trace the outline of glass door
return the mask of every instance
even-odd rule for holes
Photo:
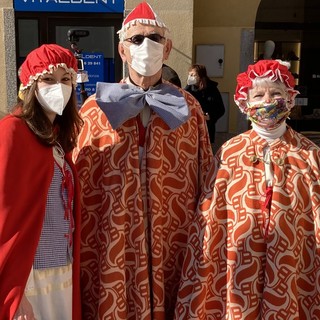
[[[118,38],[117,31],[121,28],[122,18],[122,14],[116,13],[77,13],[45,12],[16,12],[16,25],[17,35],[16,39],[17,55],[17,69],[19,68],[28,53],[35,48],[45,43],[56,43],[71,50],[71,39],[79,50],[82,56],[84,69],[88,71],[89,82],[86,89],[89,95],[94,93],[95,82],[99,81],[110,82],[119,82],[122,77],[122,62],[117,50],[118,42]],[[68,36],[70,33],[81,36],[72,39]],[[82,36],[82,31],[85,31],[86,36]]]

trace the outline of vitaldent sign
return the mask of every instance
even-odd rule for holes
[[[119,13],[123,13],[124,9],[124,0],[14,0],[14,7],[15,11],[22,11],[45,12],[86,12]]]

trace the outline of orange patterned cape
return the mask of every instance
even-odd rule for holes
[[[270,211],[264,208],[266,189],[264,163],[256,158],[263,158],[263,149],[267,143],[252,130],[235,137],[224,144],[219,153],[219,168],[212,167],[199,202],[198,217],[191,228],[186,260],[183,268],[181,285],[176,310],[176,319],[238,319],[244,320],[277,319],[293,320],[304,319],[320,319],[320,149],[306,138],[289,128],[283,138],[275,140],[270,146],[271,156],[274,171],[273,192]]]
[[[139,155],[139,137],[137,118],[130,119],[114,131],[108,120],[97,104],[93,97],[87,100],[80,111],[84,124],[74,156],[82,187],[82,244],[81,255],[83,314],[84,319],[171,319],[173,315],[183,260],[184,260],[189,226],[193,220],[205,174],[213,160],[212,151],[200,106],[193,97],[184,91],[180,90],[186,98],[190,111],[190,120],[172,131],[156,113],[152,112],[145,134],[144,152],[140,164]]]

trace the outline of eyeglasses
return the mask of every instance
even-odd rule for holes
[[[134,35],[131,37],[124,40],[132,43],[136,45],[141,45],[145,38],[147,38],[155,42],[159,43],[166,38],[158,34],[154,33],[153,33],[148,35],[144,35],[138,34],[139,35]]]

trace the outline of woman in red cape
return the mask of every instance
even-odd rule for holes
[[[82,122],[78,115],[75,93],[77,62],[70,51],[54,44],[48,44],[33,50],[27,57],[20,70],[21,87],[19,96],[21,100],[10,115],[5,116],[0,122],[1,139],[0,146],[0,320],[21,319],[54,319],[81,320],[79,278],[79,235],[80,231],[79,190],[77,176],[69,155],[75,144]]]

